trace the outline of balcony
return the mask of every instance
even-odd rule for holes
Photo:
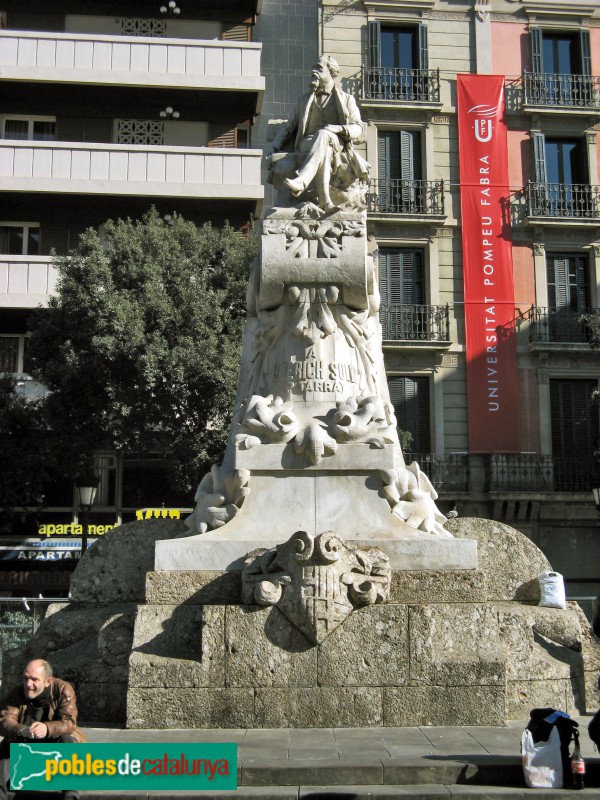
[[[396,104],[421,105],[440,105],[440,85],[439,70],[430,70],[376,67],[369,67],[363,66],[362,73],[362,101],[388,101]]]
[[[14,81],[96,84],[212,90],[228,92],[235,91],[264,92],[264,79],[260,74],[261,44],[257,43],[135,37],[14,31],[0,31],[0,79]]]
[[[366,197],[368,213],[373,214],[404,216],[441,217],[445,216],[444,205],[444,181],[433,181],[394,179],[371,180],[370,190]]]
[[[569,459],[557,459],[549,455],[527,454],[490,454],[489,459],[489,491],[586,492],[590,492],[596,476],[598,466],[593,460]]]
[[[523,76],[524,98],[525,106],[529,106],[539,111],[545,108],[565,110],[580,110],[600,112],[600,78],[581,75],[525,72]]]
[[[262,151],[245,149],[172,147],[143,145],[83,144],[2,140],[0,144],[0,177],[4,192],[16,192],[175,197],[214,199],[263,199],[260,173]]]
[[[404,453],[405,462],[409,464],[413,461],[417,462],[422,472],[426,474],[437,491],[450,492],[468,492],[468,454]]]
[[[384,340],[391,340],[424,344],[439,342],[445,344],[450,344],[449,306],[415,305],[380,305],[380,319],[382,326]]]
[[[34,308],[40,305],[46,305],[50,294],[54,293],[56,287],[57,273],[48,256],[24,256],[0,255],[0,308]]]
[[[589,313],[596,314],[600,313],[598,309],[576,310],[568,308],[555,308],[533,307],[528,315],[530,324],[529,333],[531,344],[560,343],[590,343],[590,331],[586,324],[581,321],[582,314]]]
[[[596,225],[600,217],[600,206],[599,187],[587,185],[573,184],[528,182],[526,189],[528,216],[534,219],[546,218],[556,221],[567,221],[583,223],[592,222]]]

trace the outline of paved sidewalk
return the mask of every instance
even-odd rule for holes
[[[127,730],[104,727],[84,728],[91,742],[151,743],[232,742],[238,744],[238,787],[237,791],[125,792],[119,790],[81,793],[81,800],[106,800],[123,797],[133,800],[202,800],[219,797],[223,800],[419,800],[524,800],[534,796],[538,800],[556,800],[573,797],[573,790],[533,790],[525,788],[520,755],[520,741],[525,722],[515,721],[504,727],[448,727],[309,729]],[[590,800],[600,800],[600,757],[586,734],[590,717],[579,718],[583,754],[587,763],[586,788],[575,795]],[[52,793],[21,793],[16,800],[54,800]]]

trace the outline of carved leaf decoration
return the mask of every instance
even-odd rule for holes
[[[309,425],[300,433],[296,436],[294,445],[295,449],[298,454],[304,454],[313,465],[319,463],[324,455],[333,455],[337,450],[337,442],[329,436],[318,423],[314,422]]]
[[[248,450],[256,446],[261,444],[260,438],[246,434],[239,434],[235,436],[236,443],[241,450]]]
[[[363,574],[368,574],[369,570],[369,563],[362,553],[358,549],[355,553],[356,559],[361,570]]]
[[[231,520],[239,511],[238,507],[231,503],[221,506],[215,506],[207,508],[209,515],[209,521],[212,525],[213,528],[221,527]]]

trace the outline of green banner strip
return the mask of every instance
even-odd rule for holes
[[[12,791],[111,790],[119,791],[132,790],[237,790],[237,746],[232,743],[149,743],[55,744],[51,742],[10,744],[10,778]]]

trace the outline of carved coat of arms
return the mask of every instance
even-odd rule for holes
[[[314,537],[303,531],[298,531],[285,543],[272,549],[249,554],[243,574],[243,602],[248,604],[275,605],[312,643],[319,644],[357,608],[388,601],[391,574],[388,557],[378,548],[359,549],[348,545],[333,532],[326,532]]]

